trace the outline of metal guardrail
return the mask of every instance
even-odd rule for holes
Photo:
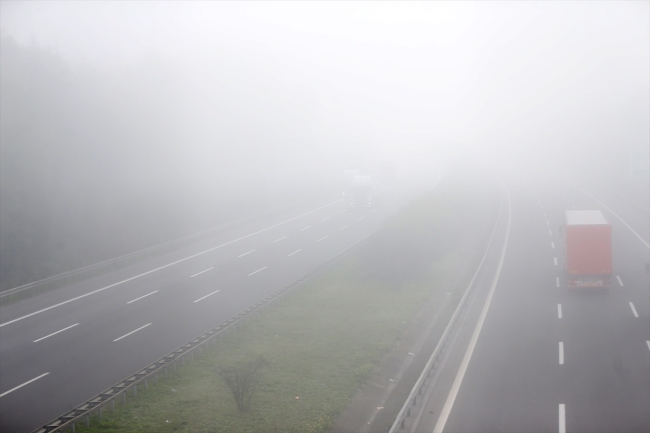
[[[247,320],[296,287],[341,258],[374,233],[374,231],[320,265],[263,299],[168,354],[141,370],[98,394],[84,403],[67,412],[43,426],[33,431],[33,433],[50,433],[70,430],[74,433],[76,424],[83,421],[88,427],[91,415],[96,414],[101,419],[104,408],[110,405],[110,409],[114,410],[115,399],[121,398],[124,403],[127,397],[127,392],[132,391],[134,397],[137,397],[138,385],[142,385],[147,389],[150,379],[157,383],[158,375],[162,374],[166,377],[170,368],[175,371],[179,362],[184,365],[188,356],[190,361],[193,360],[195,352],[201,353],[203,349],[216,344],[218,340],[229,333],[233,332]]]
[[[456,309],[421,374],[415,384],[391,427],[388,431],[390,433],[396,433],[405,427],[406,419],[411,416],[411,409],[417,406],[418,397],[421,396],[424,389],[427,385],[427,379],[433,376],[437,369],[440,365],[444,354],[460,323],[466,312],[469,305],[467,301],[471,293],[473,293],[476,280],[481,271],[492,248],[492,244],[501,218],[503,206],[503,201],[501,201],[497,218],[485,252],[467,288]]]

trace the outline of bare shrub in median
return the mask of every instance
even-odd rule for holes
[[[261,356],[255,360],[228,367],[219,367],[216,371],[231,391],[235,400],[237,407],[240,412],[246,412],[250,409],[253,396],[259,385],[263,376],[263,368],[269,363]]]

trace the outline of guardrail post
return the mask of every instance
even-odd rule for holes
[[[145,390],[149,389],[148,388],[148,380],[146,377],[144,380],[145,386]]]
[[[98,416],[101,421],[102,418],[102,409],[101,405],[98,409]]]
[[[122,393],[123,398],[122,401],[123,399],[123,404],[127,403],[126,402],[126,388]]]
[[[113,412],[115,408],[114,407],[115,400],[114,399],[115,398],[111,399],[111,412]]]
[[[86,427],[89,427],[89,416],[90,415],[86,414],[85,419],[85,423]]]
[[[134,398],[137,398],[137,384],[138,383],[134,384]]]
[[[73,421],[71,425],[72,427],[72,433],[75,433],[75,426],[76,422]]]

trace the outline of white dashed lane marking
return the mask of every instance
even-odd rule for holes
[[[78,325],[79,325],[79,323],[75,323],[77,324],[72,325],[55,332],[45,336],[33,341],[34,343],[45,339],[74,327]]]
[[[214,294],[219,292],[221,290],[217,290],[215,291],[210,293],[192,302],[196,303]]]
[[[251,276],[267,268],[266,266],[264,267],[263,267],[247,275],[250,276]]]
[[[308,226],[303,228],[299,231],[303,231],[308,229],[312,226]]]
[[[551,242],[551,245],[552,249],[555,249],[555,245],[554,242]]]
[[[620,277],[617,275],[616,277],[621,287],[625,286],[624,285]]]
[[[556,277],[556,287],[560,287],[560,284],[559,277]]]
[[[130,304],[146,297],[156,293],[159,291],[157,290],[154,291],[127,302],[127,304]]]
[[[300,250],[297,250],[289,254],[288,255],[287,257],[291,256],[298,253],[298,252],[302,251],[302,249],[298,249]]]
[[[557,306],[558,318],[561,319],[562,317],[562,308],[561,304],[557,304]]]
[[[325,236],[321,238],[316,241],[317,242],[319,242],[327,238],[329,236]]]
[[[342,227],[338,230],[342,230],[348,227],[348,225],[346,225]]]
[[[559,404],[559,433],[566,433],[565,409],[565,404]]]
[[[284,237],[277,239],[273,241],[274,243],[282,240],[287,238],[287,236],[284,236]]]
[[[553,261],[554,259],[554,265],[557,266],[558,264],[557,257],[554,257]]]
[[[130,332],[112,341],[116,342],[128,336],[133,334],[138,331],[143,329],[151,325],[151,323],[149,323],[145,325]]]
[[[638,318],[639,316],[637,312],[633,303],[631,302],[629,302],[630,307],[633,313],[634,317]]]
[[[559,364],[562,365],[564,364],[564,347],[563,342],[559,342]]]
[[[240,258],[249,254],[251,254],[251,253],[256,251],[255,249],[250,251],[249,251],[238,256],[236,257]]]
[[[210,270],[214,269],[214,267],[213,267],[206,269],[202,271],[190,276],[190,278],[197,276],[201,274]]]
[[[27,385],[49,374],[49,372],[42,374],[22,384],[0,394],[0,398]]]

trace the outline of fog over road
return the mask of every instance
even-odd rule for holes
[[[510,225],[498,228],[502,240],[509,235],[501,273],[475,345],[469,345],[501,256],[492,252],[471,309],[419,419],[419,431],[487,431],[650,431],[650,343],[648,261],[650,226],[650,2],[452,2],[193,2],[146,1],[47,2],[2,0],[0,10],[0,292],[221,227],[193,244],[11,303],[0,300],[0,431],[26,432],[59,415],[268,295],[367,236],[434,182],[439,171],[471,181],[483,169],[502,179],[510,198]],[[587,294],[564,289],[562,237],[558,233],[565,209],[600,210],[613,227],[614,288]],[[350,209],[351,192],[358,203],[389,197],[376,207]],[[421,244],[407,257],[423,257]]]
[[[316,204],[304,205],[244,224],[197,244],[136,265],[0,308],[0,356],[3,360],[0,375],[0,431],[27,432],[41,426],[151,363],[279,289],[374,231],[403,204],[422,191],[423,185],[411,190],[404,185],[387,192],[383,206],[373,208],[350,208],[348,201],[335,196]]]

